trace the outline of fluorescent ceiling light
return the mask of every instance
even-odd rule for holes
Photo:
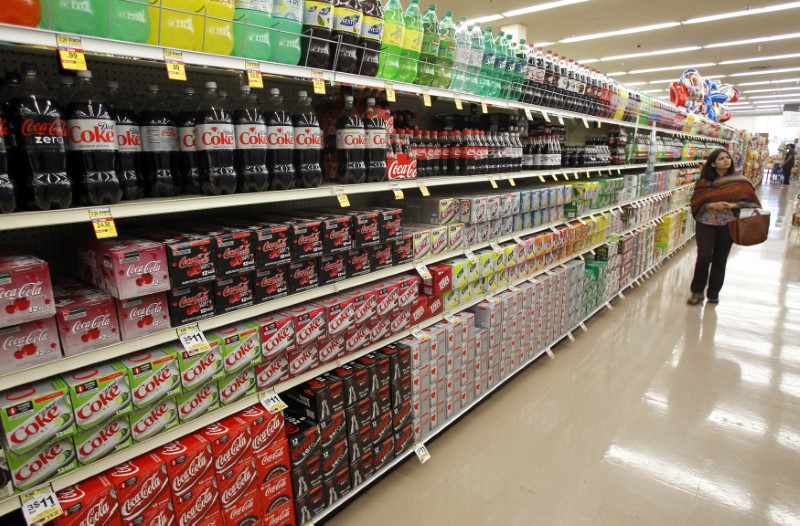
[[[676,48],[647,52],[632,54],[604,57],[600,59],[602,61],[619,60],[631,58],[645,57],[693,51],[701,49],[701,46],[690,46],[688,47]]]
[[[716,43],[703,46],[703,49],[734,46],[748,44],[758,43],[789,39],[800,38],[800,33],[791,33],[787,34],[775,35],[764,37],[726,42]]]
[[[633,70],[628,73],[632,74],[648,73],[657,72],[675,70],[684,70],[692,68],[696,68],[713,66],[718,65],[715,63],[702,63],[704,64],[699,64],[679,66],[667,67],[645,69],[637,70]]]
[[[790,97],[800,97],[800,93],[791,93],[789,94],[781,94],[769,95],[751,96],[750,98],[751,100],[760,99],[778,99]]]
[[[465,23],[468,25],[485,23],[486,22],[490,22],[502,19],[504,15],[497,14],[493,14],[495,15],[490,15],[482,17],[469,20],[468,19]]]
[[[760,14],[796,8],[800,7],[800,2],[791,2],[789,3],[781,4],[757,8],[751,8],[743,10],[695,18],[684,21],[682,24],[691,24],[702,23],[717,20]]]
[[[643,81],[641,82],[635,82],[625,83],[625,86],[638,86],[647,84],[648,83]]]
[[[772,104],[776,104],[795,103],[800,102],[800,98],[791,99],[779,100],[781,99],[760,101],[753,103],[759,106]]]
[[[642,93],[657,93],[667,91],[666,89],[653,89],[651,90],[644,90],[640,92]]]
[[[627,72],[613,72],[611,73],[606,73],[605,76],[610,77],[614,77],[627,75]]]
[[[592,34],[580,36],[575,36],[560,40],[561,43],[569,43],[618,36],[667,28],[679,26],[681,22],[666,22],[668,23],[663,23],[637,27],[613,31]]]
[[[587,64],[594,63],[599,61],[599,59],[586,59],[584,60],[575,60],[580,64]]]
[[[647,84],[658,84],[669,83],[674,82],[678,80],[677,78],[673,78],[675,79],[657,80],[647,82]]]
[[[776,87],[772,88],[768,88],[751,90],[741,91],[741,93],[763,93],[781,91],[786,91],[797,90],[797,87],[785,87],[781,88]]]
[[[740,59],[725,61],[718,63],[721,65],[726,65],[743,63],[754,62],[758,62],[770,60],[779,60],[783,59],[796,58],[800,57],[800,53],[795,53],[793,54],[775,55],[769,56],[757,57],[744,59]]]
[[[551,45],[555,43],[556,42],[552,42],[548,41],[549,42],[542,42],[534,43],[533,46],[536,47],[543,47]]]
[[[745,86],[762,85],[776,84],[785,83],[792,83],[790,82],[800,83],[800,78],[793,78],[791,79],[785,79],[765,81],[755,81],[743,83],[737,83],[737,87]]]
[[[746,72],[738,73],[730,75],[730,77],[752,76],[759,75],[770,75],[780,73],[793,72],[800,71],[800,67],[795,67],[791,68],[787,68],[773,69],[761,71],[751,72]]]
[[[524,8],[503,13],[503,16],[507,17],[511,17],[540,11],[547,10],[570,5],[585,2],[590,0],[558,0],[556,1],[534,5]]]

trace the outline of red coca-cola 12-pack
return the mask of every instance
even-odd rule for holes
[[[98,475],[58,491],[56,495],[64,513],[53,521],[53,526],[122,526],[116,488],[107,477]]]
[[[114,300],[107,294],[96,289],[79,285],[77,286],[55,287],[56,311],[56,318],[58,325],[60,338],[64,355],[68,356],[97,349],[120,341],[120,332]]]
[[[81,269],[81,277],[117,299],[128,299],[164,291],[170,288],[168,265],[163,244],[142,239],[119,237],[121,238],[87,241],[79,244],[79,265]]]
[[[0,328],[40,319],[51,317],[55,314],[55,301],[47,262],[31,256],[17,254],[1,253],[0,261]]]
[[[116,307],[119,320],[120,335],[123,340],[128,340],[144,336],[169,328],[171,324],[167,294],[163,292],[126,300],[116,300]]]
[[[19,370],[57,360],[62,357],[61,346],[59,341],[57,325],[54,317],[36,320],[6,327],[0,328],[0,367],[5,371]]]

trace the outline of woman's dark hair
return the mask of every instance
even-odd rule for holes
[[[725,153],[731,158],[731,163],[725,175],[733,175],[735,172],[733,158],[728,151],[722,148],[718,148],[711,152],[704,165],[701,171],[701,178],[709,182],[716,180],[719,176],[715,167],[713,166],[720,154]]]

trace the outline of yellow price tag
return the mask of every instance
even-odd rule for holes
[[[539,180],[543,183],[546,182],[543,176],[541,175],[538,176]]]
[[[325,82],[323,78],[314,77],[312,80],[314,94],[326,94],[325,87]]]
[[[430,339],[430,335],[429,334],[424,332],[420,329],[416,328],[411,331],[411,333],[417,340],[422,342],[426,341]]]
[[[470,249],[466,249],[468,250],[465,250],[465,255],[469,261],[473,264],[478,264],[479,260],[475,254]]]
[[[488,114],[488,108],[486,102],[484,98],[481,98],[481,103],[482,111],[484,114]]]
[[[488,179],[491,185],[494,189],[498,189],[498,185],[494,176],[488,176]]]
[[[350,203],[348,197],[344,191],[344,187],[340,186],[336,186],[334,190],[337,199],[341,207],[349,207]]]
[[[426,197],[430,196],[430,192],[427,187],[423,184],[422,183],[418,183],[421,194]]]
[[[533,119],[532,113],[530,108],[529,107],[525,107],[524,110],[527,120],[532,121]]]
[[[455,105],[458,110],[463,110],[463,106],[462,101],[460,95],[456,94],[455,93],[454,98]]]
[[[385,82],[385,89],[388,103],[389,102],[396,102],[396,96],[395,91],[391,83],[387,82],[386,84]]]
[[[59,501],[56,496],[51,484],[30,490],[20,495],[20,502],[22,511],[27,524],[31,525],[38,524],[44,524],[64,514]]]
[[[420,276],[423,280],[427,281],[432,279],[432,276],[426,266],[426,265],[419,263],[421,264],[416,264],[415,267]]]
[[[431,100],[429,92],[427,89],[423,89],[422,94],[423,94],[423,98],[424,106],[429,107],[431,107]]]
[[[273,389],[269,389],[259,394],[259,398],[262,405],[267,409],[270,414],[274,414],[282,411],[288,407],[288,406]]]
[[[545,121],[549,123],[551,122],[550,118],[548,114],[545,110],[540,110],[541,113]]]
[[[263,88],[263,80],[261,68],[260,63],[255,61],[245,61],[245,65],[247,73],[248,83],[249,86],[255,88]]]
[[[167,69],[168,77],[171,80],[176,80],[187,81],[186,76],[185,65],[183,60],[183,56],[181,51],[168,50],[166,48],[163,53]]]
[[[89,209],[89,216],[97,239],[112,238],[119,236],[112,216],[109,208]]]
[[[404,195],[403,190],[399,188],[399,184],[392,182],[394,183],[390,183],[390,187],[394,194],[395,200],[400,200],[404,199]]]
[[[413,449],[421,463],[423,464],[431,458],[430,454],[423,443],[416,443],[413,448]]]
[[[597,127],[598,129],[602,127],[601,121],[599,120],[597,120],[596,123],[597,123]]]
[[[207,352],[211,350],[211,348],[204,334],[199,328],[199,324],[195,323],[187,326],[180,327],[176,330],[178,338],[189,356],[193,356],[203,352]]]
[[[62,68],[66,70],[84,71],[88,69],[80,37],[61,35],[57,35],[56,37],[59,56]]]
[[[513,177],[509,176],[508,179],[509,182],[512,187],[515,187],[516,185],[516,183]]]

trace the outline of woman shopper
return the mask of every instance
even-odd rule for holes
[[[709,303],[717,304],[719,300],[719,293],[723,285],[727,260],[733,242],[729,233],[727,224],[738,217],[740,208],[757,208],[761,206],[752,184],[745,177],[735,174],[730,154],[724,149],[713,150],[702,169],[700,179],[696,184],[691,200],[691,212],[696,221],[697,260],[691,287],[692,296],[687,300],[691,306],[702,302],[704,293]]]

